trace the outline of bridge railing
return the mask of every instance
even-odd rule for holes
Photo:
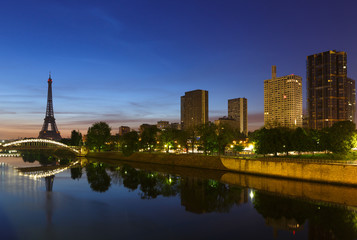
[[[48,148],[62,148],[67,149],[78,154],[81,152],[75,148],[69,146],[65,144],[55,141],[47,139],[42,139],[34,138],[32,139],[24,139],[11,142],[5,144],[1,146],[0,147],[2,149],[17,149],[21,148],[24,149],[43,148],[41,147]]]

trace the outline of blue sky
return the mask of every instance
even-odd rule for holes
[[[357,2],[352,0],[330,1],[274,1],[184,0],[144,1],[138,0],[96,1],[82,0],[61,1],[19,0],[5,0],[0,2],[0,97],[0,138],[37,137],[43,123],[46,105],[48,72],[52,71],[54,111],[57,125],[63,137],[67,137],[74,128],[86,134],[88,127],[97,121],[107,121],[115,134],[121,124],[136,128],[142,123],[155,123],[160,120],[180,121],[180,97],[187,91],[199,89],[209,90],[209,115],[211,120],[227,115],[227,99],[243,97],[248,98],[248,128],[252,130],[263,126],[263,81],[271,77],[271,65],[277,65],[277,76],[295,73],[303,77],[304,103],[305,109],[306,75],[305,60],[308,55],[334,49],[348,52],[348,76],[357,80],[357,18],[355,13]]]

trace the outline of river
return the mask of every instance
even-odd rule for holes
[[[83,159],[44,167],[36,161],[24,162],[22,158],[5,158],[0,158],[0,230],[2,239],[226,239],[230,238],[239,239],[357,239],[357,191],[354,187],[330,185],[260,177],[219,171],[113,161],[109,162],[98,159]],[[50,172],[56,175],[45,176]]]

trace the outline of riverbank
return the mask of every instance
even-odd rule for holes
[[[209,156],[191,154],[175,155],[177,154],[143,153],[135,153],[130,156],[125,156],[118,152],[101,152],[97,153],[88,153],[86,157],[89,158],[120,160],[138,162],[160,164],[176,166],[218,170],[234,172],[238,172],[266,176],[293,179],[308,181],[332,183],[336,184],[351,185],[357,186],[357,165],[340,163],[329,163],[314,161],[302,161],[298,159],[288,159],[280,158],[276,159],[272,158],[268,159],[247,159],[227,157]]]

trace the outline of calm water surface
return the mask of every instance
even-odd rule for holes
[[[0,225],[1,239],[229,239],[357,239],[357,212],[355,206],[348,206],[343,203],[324,202],[304,197],[293,197],[261,190],[248,185],[230,184],[222,182],[222,172],[207,171],[194,169],[174,168],[151,165],[129,165],[125,163],[110,164],[106,162],[82,160],[79,164],[65,170],[64,166],[41,167],[38,163],[20,164],[22,159],[0,158],[0,203]],[[41,174],[54,170],[63,171],[52,177],[34,179],[25,175]],[[233,178],[242,178],[240,174]],[[36,168],[27,168],[31,166],[39,166]],[[15,170],[14,165],[21,168]]]

